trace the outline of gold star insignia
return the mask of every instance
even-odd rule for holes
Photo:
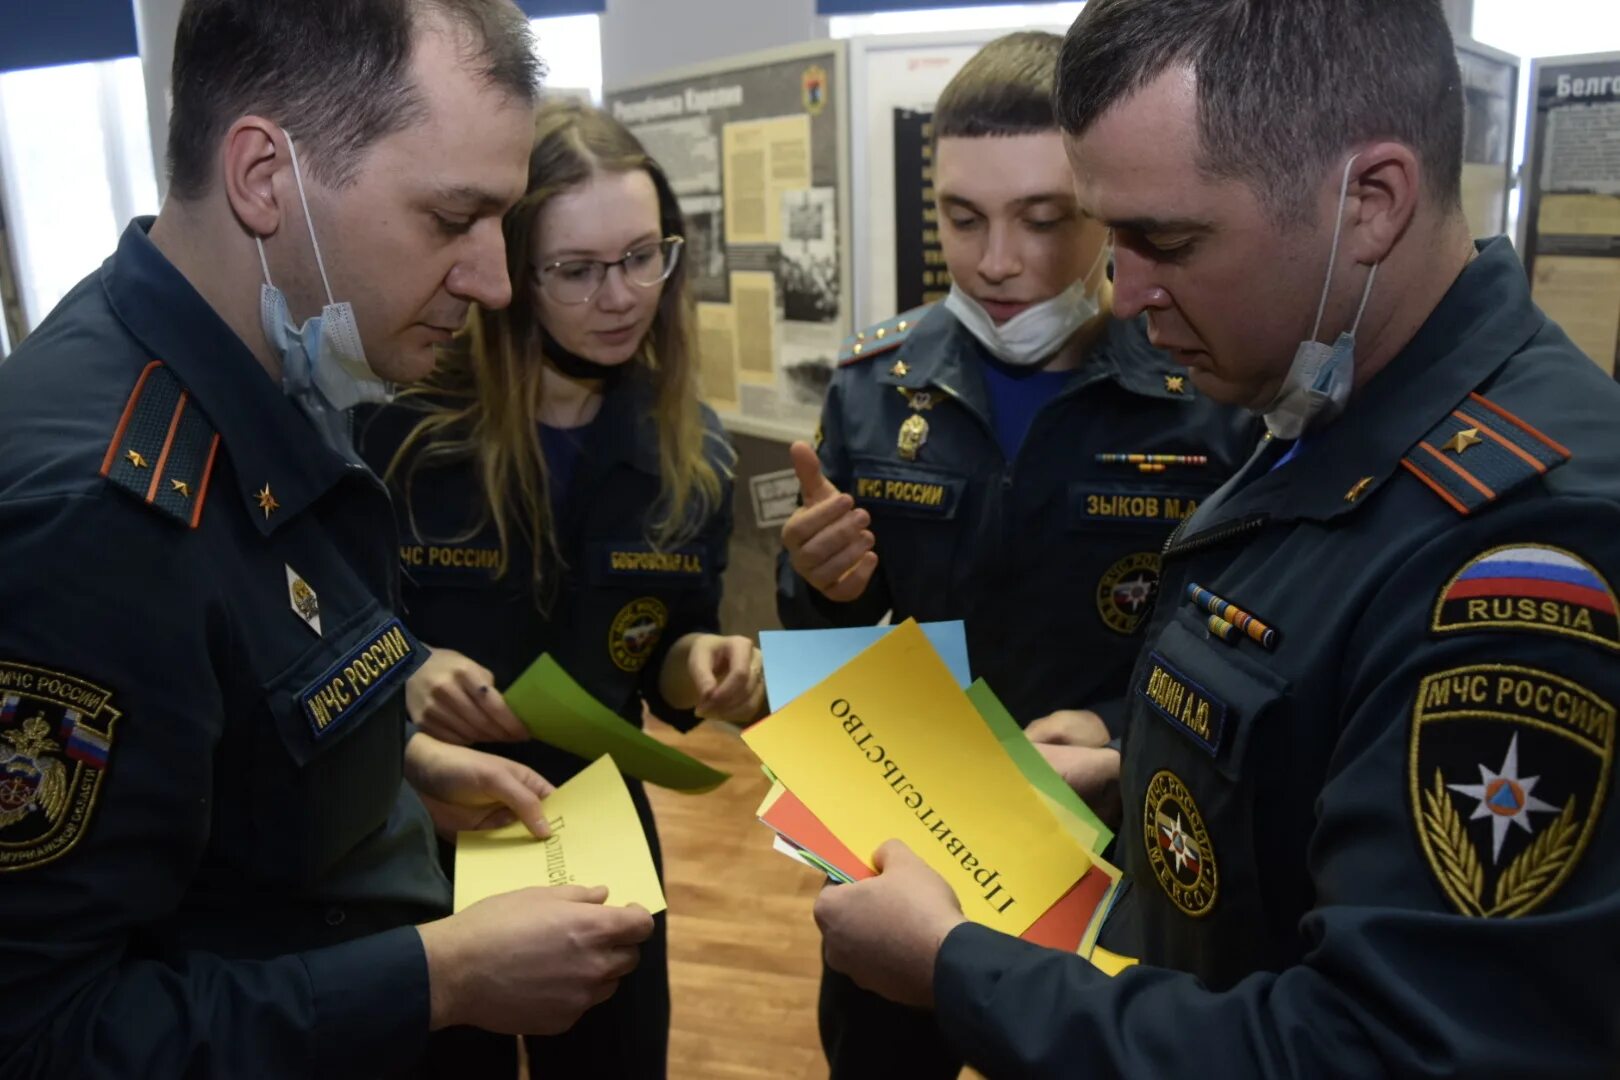
[[[891,376],[898,377],[903,377],[908,374],[909,368],[904,361],[897,359],[890,369]]]
[[[857,356],[864,350],[864,345],[858,342],[852,347],[852,353]]]
[[[885,327],[879,327],[875,332],[875,337],[879,340],[883,339],[886,335],[887,332]]]
[[[897,331],[902,332],[906,331],[908,327],[908,322],[905,320],[901,320],[896,327]]]
[[[1465,428],[1456,433],[1445,445],[1444,449],[1451,450],[1460,455],[1469,448],[1483,442],[1478,428]]]
[[[1365,476],[1358,480],[1349,490],[1344,497],[1345,502],[1354,503],[1362,496],[1373,481],[1374,477],[1370,476]]]
[[[267,519],[275,510],[279,509],[279,504],[272,495],[270,487],[267,483],[256,495],[258,504]]]
[[[135,450],[132,449],[127,452],[125,456],[132,466],[138,469],[148,468],[147,463],[143,456]]]
[[[1185,393],[1185,376],[1181,375],[1166,375],[1164,381],[1166,390],[1173,393]]]
[[[189,498],[191,493],[189,485],[184,481],[177,479],[171,479],[171,488],[184,498]]]

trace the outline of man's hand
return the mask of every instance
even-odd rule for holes
[[[433,648],[428,659],[408,681],[406,689],[406,706],[411,719],[421,729],[443,742],[464,746],[479,742],[513,742],[526,740],[531,736],[494,687],[492,673],[462,654],[451,649]]]
[[[814,915],[823,935],[826,961],[830,967],[851,977],[860,986],[902,1004],[931,1007],[936,956],[948,932],[966,920],[950,885],[899,840],[890,840],[877,850],[873,861],[879,875],[867,880],[825,888],[816,901]]]
[[[605,908],[606,888],[536,887],[488,898],[455,915],[419,927],[429,970],[432,1029],[465,1024],[504,1034],[557,1034],[570,1028],[586,1010],[606,1000],[639,961],[639,945],[653,933],[653,919],[642,907]]]
[[[796,509],[783,528],[782,541],[794,569],[803,579],[829,599],[843,603],[858,599],[865,591],[878,565],[869,512],[855,508],[853,498],[839,491],[821,472],[819,459],[808,443],[795,441],[790,448],[790,457],[801,486],[802,506]]]
[[[1093,712],[1081,710],[1063,710],[1032,722],[1025,730],[1026,735],[1054,769],[1103,821],[1112,826],[1118,825],[1123,812],[1119,788],[1120,753],[1108,747],[1109,734],[1101,718]]]
[[[441,742],[426,733],[418,733],[406,744],[405,777],[422,798],[439,833],[450,839],[456,832],[496,828],[521,820],[533,835],[544,839],[550,835],[539,801],[552,793],[555,787],[529,767],[495,755]]]

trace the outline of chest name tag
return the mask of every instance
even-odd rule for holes
[[[898,477],[858,476],[855,481],[855,496],[858,502],[892,506],[930,513],[949,514],[954,509],[957,490],[956,486],[946,482]]]
[[[365,638],[299,694],[300,705],[317,739],[323,738],[356,714],[365,702],[414,668],[415,648],[396,617],[391,619]]]
[[[1198,507],[1198,499],[1189,495],[1147,491],[1110,491],[1080,490],[1075,493],[1075,506],[1081,523],[1175,524],[1193,513]]]
[[[475,571],[492,574],[499,569],[501,562],[501,551],[495,547],[411,544],[401,545],[400,551],[402,563],[409,568],[425,568],[437,570],[457,570]]]
[[[605,549],[605,569],[609,575],[648,578],[698,578],[705,574],[706,566],[702,547],[691,546],[669,551],[656,551],[647,546],[618,546],[608,545]]]
[[[1151,652],[1136,692],[1151,708],[1213,756],[1218,752],[1228,712],[1227,705],[1211,695],[1201,686],[1181,673],[1157,652]]]

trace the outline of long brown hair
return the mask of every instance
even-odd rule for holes
[[[684,226],[675,194],[661,168],[623,125],[601,110],[572,101],[549,101],[538,110],[526,195],[502,220],[514,301],[501,312],[475,308],[458,342],[445,351],[432,378],[408,393],[425,413],[401,444],[386,472],[391,482],[407,460],[405,499],[409,510],[411,479],[418,467],[475,461],[484,504],[465,534],[469,537],[494,521],[501,553],[497,576],[506,574],[514,531],[528,542],[532,555],[531,577],[537,597],[545,598],[545,566],[564,566],[550,509],[549,476],[539,438],[543,359],[538,309],[530,283],[535,280],[535,235],[546,202],[585,183],[599,172],[646,171],[656,188],[663,235],[681,234]],[[722,436],[706,429],[699,405],[692,311],[684,262],[679,262],[665,284],[651,328],[631,363],[650,373],[655,389],[653,412],[659,451],[661,494],[647,522],[647,541],[663,549],[688,541],[717,508],[733,458]]]

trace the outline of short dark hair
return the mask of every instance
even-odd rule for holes
[[[1305,221],[1318,178],[1354,143],[1388,137],[1411,146],[1419,156],[1430,193],[1448,210],[1459,207],[1464,103],[1455,47],[1439,0],[1090,0],[1065,37],[1055,80],[1054,105],[1060,126],[1070,135],[1081,135],[1112,107],[1176,65],[1187,65],[1196,75],[1201,169],[1209,175],[1248,181],[1278,221]]]
[[[933,115],[934,137],[1010,136],[1058,130],[1052,97],[1054,75],[1063,39],[1054,33],[1023,30],[990,41],[965,63],[940,94]]]
[[[177,30],[172,75],[173,106],[167,150],[171,189],[181,199],[201,197],[211,182],[219,140],[238,117],[258,113],[281,124],[296,136],[310,171],[332,187],[351,181],[361,152],[377,140],[421,119],[423,104],[407,72],[421,15],[436,14],[464,35],[463,47],[486,83],[529,103],[537,101],[543,69],[523,14],[508,0],[186,0]]]

